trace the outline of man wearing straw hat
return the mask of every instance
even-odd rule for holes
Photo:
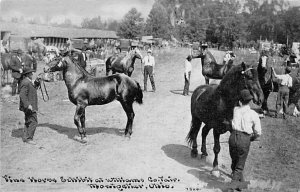
[[[22,79],[20,87],[20,101],[19,110],[24,112],[25,116],[25,122],[23,140],[26,143],[34,145],[37,144],[33,141],[33,137],[38,123],[37,115],[38,107],[37,88],[40,86],[39,78],[37,78],[34,82],[32,79],[33,74],[34,70],[30,68],[25,68],[22,74],[23,79]]]
[[[153,74],[154,75],[155,60],[153,56],[150,54],[152,53],[151,49],[148,49],[147,54],[144,58],[143,60],[144,66],[144,91],[147,91],[147,84],[148,76],[149,76],[153,91],[154,93],[156,90]]]
[[[12,52],[16,53],[12,56],[11,64],[10,67],[12,71],[12,76],[14,79],[12,85],[12,94],[13,96],[16,95],[17,88],[18,86],[18,94],[20,90],[21,75],[22,77],[23,67],[23,62],[21,58],[23,51],[20,49],[17,50]]]

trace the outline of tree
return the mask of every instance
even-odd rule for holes
[[[136,8],[132,8],[124,17],[120,24],[116,34],[123,38],[132,39],[138,36],[141,36],[143,32],[144,26],[144,22],[143,24],[144,19],[141,17],[141,13],[137,11],[137,9]]]
[[[108,20],[107,29],[113,31],[117,31],[118,27],[119,27],[119,22],[115,20]]]
[[[148,16],[148,18],[146,22],[145,31],[147,35],[152,35],[155,37],[170,39],[170,33],[171,23],[169,22],[167,10],[158,2],[156,1],[153,5],[153,6]]]
[[[91,19],[87,18],[86,19],[85,17],[81,23],[82,28],[97,29],[101,30],[106,29],[106,27],[105,23],[103,23],[100,16],[96,17],[95,17]]]

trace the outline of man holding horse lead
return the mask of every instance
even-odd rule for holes
[[[154,79],[153,75],[154,75],[155,60],[153,56],[151,55],[152,53],[151,49],[148,49],[147,54],[142,61],[144,64],[144,91],[147,91],[147,85],[148,75],[152,86],[152,89],[154,93],[156,90]]]
[[[21,78],[23,72],[23,68],[24,64],[22,60],[22,56],[23,52],[21,49],[19,49],[14,52],[17,53],[13,55],[12,58],[10,67],[12,71],[12,76],[14,79],[12,85],[12,96],[16,95],[17,89],[18,86],[18,93],[20,92],[20,88]]]
[[[251,109],[249,104],[253,98],[248,89],[243,89],[240,93],[239,106],[235,107],[234,110],[232,124],[232,130],[231,134],[229,138],[229,150],[232,161],[231,167],[232,171],[232,183],[239,182],[244,182],[243,172],[246,161],[249,151],[250,147],[250,143],[258,138],[261,134],[261,125],[260,120],[258,115],[255,111]]]
[[[40,83],[39,78],[37,78],[34,82],[32,79],[33,74],[34,70],[30,68],[24,68],[24,70],[22,74],[22,80],[20,86],[20,101],[19,110],[24,112],[25,118],[25,122],[23,140],[26,143],[34,145],[37,144],[33,141],[33,137],[38,123],[37,115],[38,107],[37,88],[39,87]]]
[[[286,119],[287,109],[288,108],[289,94],[290,90],[288,89],[293,86],[292,85],[293,81],[291,75],[290,76],[291,71],[291,67],[286,67],[285,72],[285,74],[281,75],[277,75],[273,67],[272,68],[272,72],[276,78],[280,80],[278,93],[277,95],[276,106],[276,110],[275,117],[277,117],[279,111],[280,112],[282,108],[283,110],[283,119]]]
[[[86,46],[83,46],[82,50],[78,56],[78,60],[79,64],[82,68],[86,69],[87,61],[86,63],[87,59],[86,50],[87,50]]]

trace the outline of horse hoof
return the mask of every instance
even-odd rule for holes
[[[196,158],[198,156],[198,152],[196,148],[196,150],[193,149],[191,152],[191,156],[192,158]]]
[[[202,153],[201,156],[201,158],[205,158],[209,155],[206,153]]]
[[[220,176],[220,171],[218,170],[212,170],[211,174],[216,177],[219,178]]]
[[[88,139],[87,141],[87,137],[83,137],[82,139],[81,137],[81,143],[87,143]]]

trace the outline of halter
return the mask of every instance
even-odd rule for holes
[[[248,71],[254,68],[249,68],[244,71],[241,71],[241,75],[242,73],[243,75]]]

